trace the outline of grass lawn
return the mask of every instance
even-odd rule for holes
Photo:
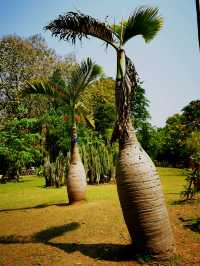
[[[45,265],[139,265],[139,263],[131,258],[127,248],[130,241],[129,236],[122,215],[117,196],[116,187],[114,184],[108,184],[96,186],[88,186],[87,197],[87,203],[79,204],[72,206],[67,206],[66,190],[65,187],[59,189],[49,188],[43,188],[44,182],[43,178],[31,176],[22,178],[20,183],[0,184],[0,266]],[[182,170],[170,168],[158,168],[168,206],[170,216],[177,246],[177,252],[178,254],[176,262],[180,261],[179,265],[200,265],[200,221],[200,202],[177,205],[172,203],[179,199],[179,194],[183,188],[185,182]]]

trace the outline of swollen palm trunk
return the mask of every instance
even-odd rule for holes
[[[124,137],[123,143],[120,143],[120,148],[118,161],[116,178],[119,197],[125,221],[136,251],[141,252],[147,252],[164,259],[172,256],[175,250],[173,237],[170,225],[167,211],[159,177],[157,173],[154,165],[149,157],[141,147],[133,131],[131,124],[129,124],[128,135]]]
[[[175,251],[174,241],[171,229],[165,202],[161,186],[160,179],[156,171],[156,169],[152,161],[142,148],[136,138],[130,117],[130,101],[135,89],[137,89],[137,74],[131,60],[126,57],[124,51],[120,50],[118,54],[118,72],[116,86],[116,102],[118,114],[118,122],[115,131],[119,139],[119,155],[116,176],[118,192],[121,205],[125,221],[136,251],[141,252],[149,253],[155,257],[163,259],[171,257]],[[125,71],[124,77],[121,73],[124,73],[124,69]]]
[[[67,178],[67,189],[69,201],[70,204],[81,201],[86,199],[86,176],[83,164],[80,157],[79,152],[77,141],[76,127],[74,126],[72,129],[72,140],[71,155],[71,159],[68,173]]]

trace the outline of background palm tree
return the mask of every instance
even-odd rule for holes
[[[77,136],[76,115],[80,114],[84,116],[85,120],[93,126],[94,124],[91,115],[88,114],[86,107],[81,100],[81,96],[84,90],[98,78],[102,72],[101,67],[93,63],[91,59],[88,58],[80,64],[76,64],[70,74],[66,81],[60,78],[58,73],[53,76],[51,80],[37,81],[33,81],[32,83],[28,83],[26,87],[26,94],[28,93],[32,94],[33,93],[40,94],[49,95],[58,99],[66,106],[70,114],[71,128],[71,157],[70,164],[67,177],[67,189],[69,201],[70,204],[79,201],[85,200],[86,184],[86,177],[84,167],[80,157],[79,152],[77,141]]]
[[[125,54],[124,46],[128,40],[138,35],[142,35],[146,42],[151,41],[156,34],[161,29],[163,23],[162,19],[158,14],[158,8],[140,7],[134,11],[130,17],[119,24],[109,25],[81,13],[69,12],[59,17],[47,25],[45,29],[50,30],[52,35],[64,40],[71,41],[74,45],[77,39],[82,40],[82,38],[90,36],[96,37],[104,41],[107,45],[111,45],[116,50],[117,56],[116,95],[116,106],[118,115],[116,125],[113,134],[113,140],[119,139],[119,154],[117,170],[117,185],[119,197],[124,217],[131,237],[136,250],[140,252],[149,252],[156,257],[168,258],[173,255],[175,250],[173,237],[159,178],[153,163],[138,142],[130,119],[131,101],[132,96],[137,88],[138,77],[133,64],[129,58]]]
[[[196,0],[196,7],[197,21],[197,26],[198,34],[199,48],[200,50],[200,7],[199,0]]]

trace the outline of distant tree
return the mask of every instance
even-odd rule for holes
[[[151,134],[152,128],[150,122],[149,123],[150,116],[149,109],[148,111],[149,105],[149,101],[146,96],[145,94],[145,90],[142,86],[142,84],[140,84],[132,97],[131,104],[131,113],[135,130],[139,141],[144,149],[151,157],[151,153],[149,145],[150,145]]]
[[[114,126],[114,122],[116,121],[115,100],[115,83],[113,79],[109,78],[102,78],[96,82],[86,91],[84,95],[91,108],[91,112],[94,112],[94,117],[96,128],[101,134],[105,134],[107,135],[106,131]],[[140,84],[132,97],[131,104],[131,113],[135,129],[136,129],[137,135],[144,149],[148,152],[147,146],[147,142],[150,140],[146,138],[147,134],[147,129],[150,129],[150,125],[149,121],[150,115],[148,109],[149,105],[149,101],[145,94],[145,90]]]
[[[25,39],[15,35],[11,35],[0,38],[0,119],[7,117],[15,116],[18,112],[16,111],[20,104],[20,93],[23,89],[23,85],[26,80],[31,80],[32,78],[49,76],[52,72],[56,61],[56,57],[54,52],[50,49],[47,46],[44,39],[39,35],[35,35],[27,39]],[[21,104],[22,109],[24,105]]]
[[[166,144],[165,140],[166,134],[166,128],[155,128],[150,125],[149,128],[148,133],[150,138],[148,143],[147,150],[151,157],[157,164],[158,166],[161,162],[165,161],[165,150]]]
[[[190,132],[196,130],[200,130],[200,100],[196,100],[192,101],[182,109],[182,122],[186,127],[187,131]]]
[[[0,170],[3,174],[3,178],[5,181],[5,177],[10,178],[16,178],[18,181],[21,171],[22,167],[29,167],[41,158],[41,151],[40,147],[41,135],[37,131],[38,122],[37,119],[28,119],[24,118],[20,120],[15,119],[8,121],[4,129],[0,131]]]
[[[146,96],[145,93],[145,89],[141,86],[143,85],[139,85],[135,93],[132,98],[131,105],[131,113],[133,117],[133,120],[134,126],[137,131],[141,131],[144,126],[148,121],[150,118],[150,114],[148,110],[149,106],[149,101]]]
[[[185,187],[185,189],[181,194],[184,198],[184,199],[188,200],[194,198],[200,191],[200,131],[195,131],[191,133],[190,137],[187,138],[186,145],[187,147],[190,151],[190,167],[187,172],[187,177],[186,179],[187,183]]]
[[[174,167],[178,167],[185,166],[185,168],[188,164],[188,160],[189,156],[188,151],[186,148],[185,142],[187,137],[186,128],[186,126],[182,123],[183,119],[182,115],[180,114],[175,114],[167,119],[165,129],[164,145],[163,152],[163,159],[167,161],[168,161],[168,163]]]
[[[94,113],[95,129],[103,136],[105,135],[108,129],[112,129],[116,119],[116,113],[114,105],[112,103],[108,102],[101,96],[95,96],[94,99],[95,106],[94,107]]]
[[[155,144],[156,137],[160,142],[159,148],[156,153],[157,154],[155,159],[161,162],[165,162],[175,167],[177,166],[182,167],[189,167],[190,165],[191,150],[187,144],[187,139],[190,138],[192,133],[200,131],[200,100],[194,100],[187,105],[183,108],[180,114],[176,114],[172,116],[167,119],[165,127],[154,133],[155,137],[151,138],[150,142],[152,145],[152,140]],[[162,139],[159,138],[160,134],[162,135]]]
[[[86,177],[84,168],[79,153],[77,138],[77,121],[79,123],[80,115],[84,115],[85,120],[92,125],[93,122],[87,111],[87,107],[82,104],[81,97],[82,92],[100,76],[102,70],[99,66],[92,62],[91,58],[87,58],[84,62],[83,60],[80,65],[76,64],[70,75],[63,79],[59,70],[55,72],[50,80],[28,83],[26,93],[32,94],[34,93],[38,94],[49,95],[55,98],[63,104],[68,110],[70,120],[71,128],[71,159],[68,173],[67,178],[67,186],[69,202],[72,203],[79,201],[84,200],[86,196]]]

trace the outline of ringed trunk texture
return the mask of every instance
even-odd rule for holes
[[[117,71],[116,88],[116,100],[118,119],[114,133],[119,138],[119,153],[116,171],[116,177],[118,193],[124,218],[136,252],[143,253],[148,253],[152,255],[154,259],[159,259],[163,260],[168,259],[174,255],[175,251],[174,241],[160,180],[155,167],[151,159],[142,148],[137,139],[131,121],[131,98],[137,88],[137,82],[138,78],[133,64],[129,58],[125,54],[124,49],[118,50],[117,63],[118,67]]]
[[[120,144],[119,154],[116,177],[118,193],[125,221],[130,235],[133,242],[133,245],[137,252],[146,252],[151,254],[155,257],[161,258],[163,259],[171,257],[175,251],[174,241],[164,197],[161,186],[160,179],[156,171],[154,164],[138,142],[133,129],[132,125],[129,125],[129,135],[125,137],[124,142]]]
[[[75,203],[86,199],[86,176],[84,167],[80,156],[78,147],[77,140],[76,126],[73,126],[72,129],[71,153],[71,159],[68,173],[66,182],[67,186],[67,191],[69,200],[69,204]]]

